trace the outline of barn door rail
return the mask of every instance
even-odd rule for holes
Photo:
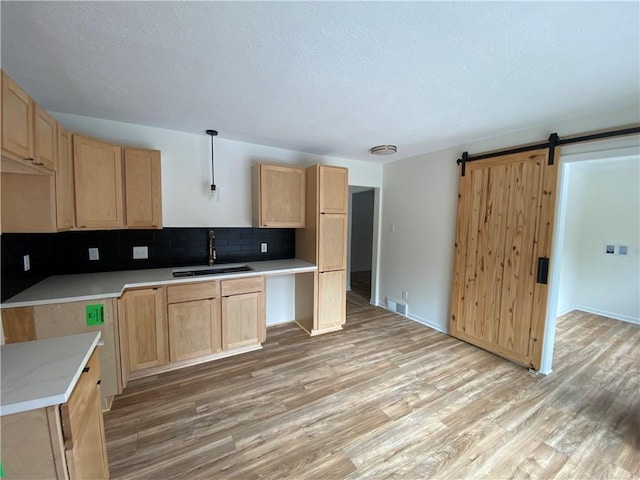
[[[509,155],[548,148],[549,149],[548,164],[553,166],[556,146],[600,140],[608,138],[623,136],[640,133],[640,126],[619,127],[613,130],[608,130],[564,138],[559,138],[558,133],[552,133],[546,142],[527,145],[470,156],[466,150],[456,162],[461,168],[461,176],[465,176],[466,172],[466,163],[496,157]]]

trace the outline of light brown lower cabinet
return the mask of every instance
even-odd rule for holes
[[[318,304],[317,327],[318,331],[335,329],[339,329],[345,323],[346,315],[346,291],[344,287],[346,279],[346,275],[344,270],[321,272],[318,277]]]
[[[124,387],[129,377],[138,378],[227,356],[226,351],[246,347],[258,346],[266,340],[266,325],[263,275],[234,279],[172,284],[152,289],[127,290],[119,300],[120,336]]]
[[[164,287],[127,290],[119,300],[120,341],[122,360],[123,385],[124,387],[130,374],[139,370],[166,364],[168,359],[166,308]]]
[[[0,417],[2,440],[2,462],[5,479],[24,479],[49,478],[78,480],[91,479],[109,479],[108,465],[99,380],[100,376],[98,354],[94,351],[85,370],[81,375],[67,403]]]
[[[172,304],[168,304],[169,348],[169,358],[171,362],[175,362],[211,354],[222,350],[220,317],[219,310],[219,298],[209,299]]]
[[[238,279],[222,281],[222,300],[221,305],[223,350],[229,350],[263,342],[266,338],[266,325],[264,305],[264,282],[263,277],[251,277]]]

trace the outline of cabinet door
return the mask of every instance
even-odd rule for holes
[[[162,228],[161,176],[161,151],[153,150],[124,148],[124,173],[126,216],[126,226],[136,228]]]
[[[347,214],[348,210],[348,169],[341,167],[336,167],[321,165],[319,168],[319,213],[338,213]]]
[[[320,214],[319,219],[318,244],[318,268],[320,272],[345,269],[346,265],[347,216],[343,214]]]
[[[259,292],[222,297],[222,326],[223,348],[225,350],[251,345],[255,345],[259,344],[262,337],[262,327],[264,320],[264,300],[263,293]]]
[[[58,159],[55,177],[56,185],[57,227],[60,230],[66,230],[75,227],[75,209],[74,186],[74,179],[71,152],[71,141],[70,134],[63,128],[59,125],[58,132]]]
[[[31,161],[33,157],[33,104],[31,98],[16,82],[3,72],[2,73],[2,150],[19,158]]]
[[[37,104],[34,103],[34,163],[52,170],[56,169],[56,162],[58,154],[57,139],[58,134],[57,123],[53,117],[52,117]]]
[[[305,224],[305,169],[283,166],[259,164],[259,223],[258,227],[304,228]]]
[[[126,291],[122,297],[122,304],[124,311],[124,332],[121,329],[121,337],[124,333],[127,345],[124,349],[128,354],[128,371],[132,372],[142,369],[167,364],[167,329],[164,302],[164,291],[160,288],[133,290]],[[127,368],[123,360],[123,369]]]
[[[318,288],[318,303],[317,330],[334,329],[338,328],[346,322],[346,277],[344,269],[339,271],[335,271],[319,273]]]
[[[168,305],[169,347],[170,360],[174,362],[196,357],[202,356],[221,351],[222,347],[221,334],[221,328],[218,299],[209,299]]]
[[[103,417],[100,399],[100,385],[94,385],[90,396],[84,408],[87,408],[83,413],[79,433],[73,442],[73,446],[65,452],[69,470],[69,476],[71,480],[78,479],[108,479],[109,475]]]
[[[123,193],[122,160],[120,147],[96,140],[73,134],[73,161],[75,185],[77,226],[83,228],[115,228],[124,226]]]

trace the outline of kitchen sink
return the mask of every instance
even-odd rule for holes
[[[190,270],[175,270],[172,272],[174,277],[187,277],[200,276],[221,274],[242,272],[253,271],[254,269],[247,265],[233,265],[225,267],[205,268],[198,268]]]

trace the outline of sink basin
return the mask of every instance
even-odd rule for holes
[[[201,268],[197,268],[189,270],[174,270],[172,273],[174,277],[187,277],[211,275],[221,274],[242,272],[253,271],[254,269],[247,265],[231,265],[226,267],[220,266],[221,267]]]

